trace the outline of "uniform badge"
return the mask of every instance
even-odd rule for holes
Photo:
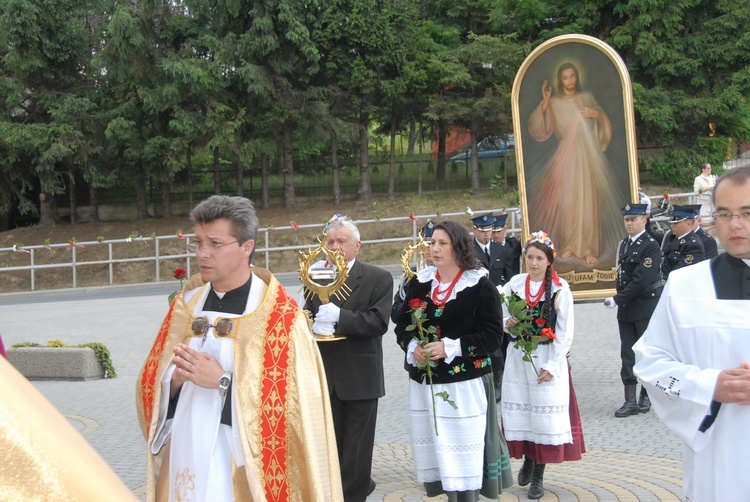
[[[644,267],[649,268],[653,265],[653,260],[650,258],[648,257],[644,259],[643,263]]]
[[[690,255],[686,255],[684,260],[685,262],[685,263],[689,264],[693,263],[694,260],[693,255],[689,254]]]

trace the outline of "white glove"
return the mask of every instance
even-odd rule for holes
[[[319,308],[315,318],[316,321],[327,321],[333,323],[339,322],[340,314],[340,308],[336,305],[332,303],[328,303],[326,304],[322,304]]]
[[[325,321],[318,320],[316,319],[313,324],[312,328],[314,333],[320,335],[333,335],[335,332],[335,326],[333,322]]]
[[[618,306],[617,305],[614,300],[613,297],[609,297],[604,300],[604,306],[608,307],[612,309],[616,308]]]

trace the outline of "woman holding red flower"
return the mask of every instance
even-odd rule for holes
[[[396,320],[397,341],[405,353],[405,368],[409,374],[409,426],[412,453],[419,481],[424,483],[427,497],[447,493],[449,502],[477,500],[479,493],[496,501],[502,489],[513,485],[507,448],[498,424],[490,355],[500,345],[502,332],[501,304],[499,294],[487,277],[487,271],[479,268],[472,239],[466,228],[453,221],[444,221],[435,225],[431,243],[431,258],[433,265],[423,269],[405,285],[404,306]]]
[[[567,282],[556,275],[552,265],[555,254],[554,244],[546,233],[541,231],[533,233],[524,246],[527,273],[515,275],[501,290],[503,297],[526,301],[525,314],[529,314],[528,330],[518,336],[510,335],[511,342],[508,347],[503,381],[502,410],[503,425],[511,457],[525,459],[518,476],[518,484],[524,486],[531,484],[528,494],[529,499],[538,499],[544,495],[543,477],[545,464],[580,459],[585,447],[580,417],[567,358],[573,338],[573,297]],[[520,321],[508,313],[508,306],[503,306],[506,330],[511,330]],[[532,352],[529,342],[534,341]]]

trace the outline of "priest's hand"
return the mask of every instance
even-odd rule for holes
[[[746,405],[750,404],[750,363],[742,363],[741,367],[722,370],[719,374],[714,392],[713,399],[721,403],[734,403],[742,405]]]
[[[174,361],[176,368],[173,377],[173,382],[176,377],[183,381],[189,381],[201,387],[212,389],[219,389],[219,380],[225,372],[216,359],[207,353],[197,352],[184,343],[180,343],[174,349],[175,356]]]

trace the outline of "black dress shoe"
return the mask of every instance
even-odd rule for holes
[[[376,483],[371,477],[368,488],[367,495],[368,496],[372,494],[376,488]]]

